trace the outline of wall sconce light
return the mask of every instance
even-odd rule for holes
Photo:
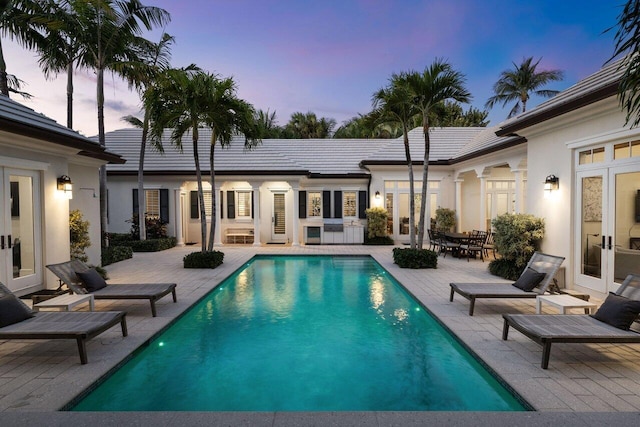
[[[57,179],[57,189],[60,191],[64,192],[65,194],[70,196],[72,193],[72,182],[69,176],[65,175],[63,175],[58,178]]]
[[[381,196],[380,192],[378,191],[376,191],[375,194],[375,198],[376,200],[380,200]]]
[[[550,175],[545,178],[544,186],[544,190],[548,192],[559,189],[559,178],[554,175]]]

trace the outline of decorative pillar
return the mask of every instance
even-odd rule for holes
[[[182,215],[182,206],[183,208],[181,188],[179,188],[174,190],[174,196],[175,216],[174,214],[175,222],[175,234],[177,246],[184,246],[183,224]]]
[[[456,190],[455,193],[455,208],[457,219],[456,224],[456,231],[459,232],[461,231],[461,227],[462,197],[462,184],[464,181],[464,179],[458,178],[455,181]]]
[[[523,178],[524,174],[522,169],[518,169],[511,171],[514,173],[515,183],[515,213],[523,213],[524,206],[523,205]]]
[[[215,220],[215,227],[214,234],[215,232],[214,242],[214,246],[222,246],[223,244],[222,240],[221,225],[221,221],[220,202],[221,201],[217,199],[220,197],[220,193],[221,185],[216,185],[213,191],[215,191],[214,195],[216,196],[215,201],[216,199],[215,213],[216,211]]]
[[[293,193],[293,210],[292,208],[293,215],[292,238],[292,246],[300,246],[299,229],[300,224],[299,217],[298,212],[297,212],[299,204],[299,186],[297,183],[291,185]]]
[[[260,183],[251,182],[253,202],[253,206],[254,228],[254,246],[261,246],[260,233]]]
[[[480,180],[480,223],[479,230],[486,230],[487,208],[487,175],[479,175],[478,177]]]

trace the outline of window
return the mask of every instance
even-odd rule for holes
[[[614,145],[614,159],[621,159],[640,156],[640,141],[634,141],[632,142],[628,142]]]
[[[308,217],[322,217],[322,192],[316,192],[310,191],[308,194]]]
[[[251,218],[251,208],[252,202],[251,204],[252,192],[250,191],[236,191],[237,204],[236,209],[237,218]]]
[[[357,215],[356,204],[356,192],[345,191],[343,194],[343,217],[354,217]]]
[[[157,190],[145,190],[145,198],[146,208],[145,217],[148,218],[156,218],[156,219],[160,217],[160,191],[156,189]]]
[[[605,161],[605,151],[604,147],[600,147],[595,149],[583,151],[579,153],[579,165],[585,164],[598,163]]]
[[[210,190],[206,190],[204,191],[203,192],[204,203],[205,209],[205,216],[211,217],[212,213],[212,193]]]

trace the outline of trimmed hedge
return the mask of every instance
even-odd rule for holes
[[[154,252],[169,249],[176,246],[177,242],[175,237],[169,237],[165,238],[156,239],[140,240],[131,240],[127,242],[123,242],[123,244],[131,247],[134,252]]]
[[[438,256],[437,252],[426,249],[398,248],[393,248],[393,259],[395,264],[402,268],[420,269],[425,268],[437,268],[437,264]]]
[[[365,235],[364,242],[365,245],[393,245],[394,241],[391,237],[387,236],[378,236],[370,238],[368,235]]]
[[[212,269],[217,267],[223,263],[224,253],[219,251],[215,251],[208,252],[194,252],[186,255],[183,259],[183,264],[184,268],[210,268]]]
[[[109,247],[103,247],[101,253],[101,261],[102,267],[123,260],[132,258],[133,254],[131,247],[127,246],[111,246]]]

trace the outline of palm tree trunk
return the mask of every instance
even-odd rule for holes
[[[409,224],[410,246],[412,249],[416,249],[415,222],[415,198],[414,179],[413,170],[408,137],[408,131],[407,127],[403,122],[403,131],[405,154],[407,162],[409,177],[410,193],[410,197]]]
[[[142,240],[146,240],[146,199],[144,191],[144,164],[149,123],[149,115],[146,110],[143,123],[141,143],[139,158],[138,181],[138,217],[139,239]]]
[[[73,90],[74,92],[73,83],[73,60],[67,66],[67,126],[69,129],[73,129]]]
[[[202,181],[202,176],[200,166],[198,150],[198,125],[194,123],[193,132],[193,143],[194,159],[195,165],[199,204],[201,227],[201,251],[206,253],[206,212],[204,202],[204,195]]]
[[[1,41],[0,42],[0,94],[9,97],[8,83],[8,79],[6,69],[6,64],[3,53]]]
[[[213,251],[215,233],[216,221],[216,200],[215,179],[214,158],[215,144],[216,138],[215,133],[215,129],[212,129],[212,132],[210,148],[210,154],[209,158],[210,164],[210,182],[212,194],[212,214],[208,246],[208,251]]]
[[[425,223],[427,214],[426,209],[426,203],[428,187],[428,164],[430,149],[430,140],[428,118],[426,114],[423,117],[424,147],[423,170],[420,209],[420,216],[418,228],[418,239],[417,244],[418,248],[422,248],[423,246],[425,230]]]
[[[99,173],[100,214],[100,224],[101,236],[103,247],[109,247],[108,234],[107,205],[107,182],[106,165],[101,165]],[[104,115],[104,71],[102,68],[98,68],[97,73],[97,97],[98,121],[99,143],[101,147],[105,147],[106,143],[105,138]]]

